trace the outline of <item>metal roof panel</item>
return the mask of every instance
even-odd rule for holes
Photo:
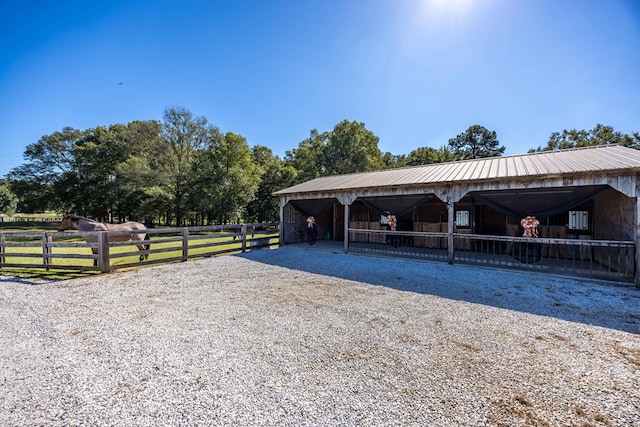
[[[351,174],[320,177],[273,193],[279,195],[298,193],[335,191],[378,187],[430,184],[511,178],[522,178],[538,176],[571,174],[604,171],[627,170],[631,169],[640,170],[640,150],[616,145],[604,145],[574,149],[531,153],[517,155],[459,161]]]

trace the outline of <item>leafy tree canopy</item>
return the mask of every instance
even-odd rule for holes
[[[19,208],[23,211],[29,212],[54,209],[67,211],[71,210],[97,218],[107,218],[116,198],[121,198],[113,181],[117,179],[117,165],[126,160],[131,153],[137,151],[139,144],[136,140],[141,134],[157,133],[158,129],[155,122],[134,122],[128,125],[112,125],[108,127],[98,127],[82,131],[68,127],[59,132],[44,136],[37,142],[27,146],[24,155],[26,163],[12,170],[9,174],[13,190],[20,198]],[[145,133],[141,129],[149,129]]]
[[[479,125],[472,125],[464,132],[453,138],[448,141],[449,148],[453,153],[455,160],[475,159],[480,158],[500,156],[504,154],[505,147],[500,145],[495,131],[490,131],[484,127]]]
[[[285,162],[298,171],[298,183],[321,176],[343,174],[383,169],[386,165],[378,145],[380,139],[371,131],[366,128],[364,123],[354,121],[344,120],[335,126],[332,131],[320,133],[315,129],[311,131],[310,137],[302,141],[297,148],[286,152]]]
[[[408,156],[407,165],[412,166],[446,162],[455,160],[455,154],[445,146],[438,149],[430,147],[422,147],[412,151]]]
[[[15,212],[17,205],[17,198],[10,189],[8,183],[4,180],[0,180],[0,214],[4,214],[11,215]]]
[[[261,179],[255,197],[247,206],[247,215],[250,220],[259,222],[270,221],[277,221],[279,217],[279,199],[272,195],[275,191],[288,187],[294,184],[296,178],[297,172],[292,166],[288,165],[272,152],[270,148],[263,146],[257,145],[252,148],[252,154],[254,162],[260,169]]]
[[[383,165],[381,152],[378,146],[379,138],[371,131],[366,128],[364,123],[353,121],[343,120],[334,127],[333,131],[328,134],[328,138],[324,154],[325,175],[343,174],[368,171],[381,169]]]
[[[600,145],[617,144],[640,150],[640,132],[634,132],[630,135],[615,131],[613,127],[597,124],[593,129],[589,130],[564,130],[561,132],[553,132],[550,137],[546,146],[534,149],[530,149],[529,152],[551,151],[555,150],[575,148]]]
[[[297,171],[296,183],[304,182],[325,174],[326,168],[324,164],[325,150],[327,137],[327,133],[320,134],[315,128],[310,133],[309,137],[299,143],[298,147],[285,152],[285,163]]]

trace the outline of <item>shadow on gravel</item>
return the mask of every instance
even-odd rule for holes
[[[433,262],[386,258],[344,253],[340,251],[323,250],[305,245],[289,245],[278,249],[257,251],[238,255],[249,260],[306,272],[330,276],[401,290],[540,315],[553,317],[564,320],[615,329],[640,335],[640,291],[631,285],[602,283],[530,273]]]
[[[32,286],[41,285],[53,282],[85,277],[95,276],[99,273],[93,272],[84,272],[78,271],[66,272],[62,271],[41,273],[35,273],[24,270],[15,272],[17,271],[0,272],[0,284],[5,283],[15,283]]]

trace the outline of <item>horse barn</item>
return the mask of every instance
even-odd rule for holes
[[[282,245],[304,242],[307,217],[312,216],[316,219],[319,243],[343,247],[344,251],[508,268],[515,268],[640,284],[640,274],[637,267],[640,260],[640,151],[617,145],[604,145],[591,147],[470,160],[343,175],[321,177],[275,192],[280,200],[280,241]]]

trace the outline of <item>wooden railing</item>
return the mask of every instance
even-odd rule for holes
[[[278,223],[251,223],[251,224],[151,229],[146,230],[147,235],[146,240],[118,242],[109,241],[109,237],[132,234],[128,232],[14,232],[0,233],[0,268],[39,269],[52,269],[108,272],[117,269],[143,265],[174,262],[228,253],[241,252],[279,245]],[[151,245],[150,249],[141,251],[137,249],[137,245]],[[149,259],[138,261],[139,255],[147,255]],[[97,242],[89,243],[85,240],[88,236],[92,240]]]
[[[543,238],[532,238],[453,233],[453,262],[458,263],[467,263],[500,267],[543,271],[616,280],[633,281],[635,274],[635,241],[594,240]],[[449,261],[448,234],[443,232],[416,232],[355,229],[349,228],[349,250],[354,251],[442,261]]]
[[[12,216],[6,215],[0,215],[0,222],[5,223],[21,222],[36,223],[53,223],[62,221],[62,216],[43,216],[45,215],[37,216],[24,216],[16,215]]]

